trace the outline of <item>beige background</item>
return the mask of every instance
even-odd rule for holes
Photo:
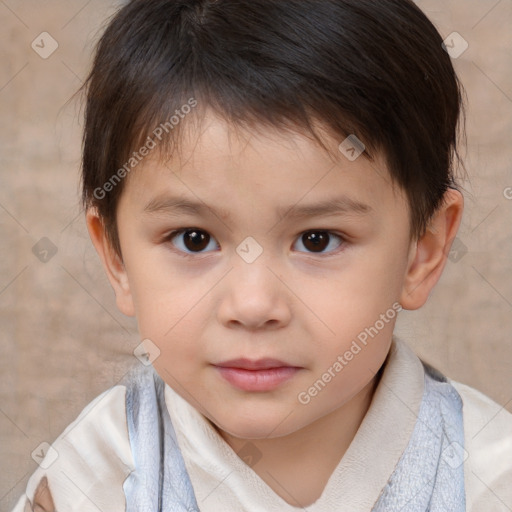
[[[88,70],[92,47],[107,16],[114,11],[116,3],[100,0],[78,1],[0,0],[0,159],[0,240],[1,248],[0,279],[1,343],[0,383],[0,511],[9,510],[25,488],[26,482],[36,465],[30,454],[42,442],[52,442],[90,400],[120,380],[131,364],[139,364],[131,352],[139,342],[135,320],[123,317],[116,309],[114,297],[87,234],[78,201],[81,113],[77,103],[65,103],[81,84]],[[481,390],[512,412],[512,264],[512,200],[505,198],[504,190],[512,185],[512,0],[422,0],[417,3],[436,25],[443,38],[457,30],[470,46],[454,63],[468,93],[468,144],[466,162],[471,180],[464,182],[466,207],[459,238],[468,253],[453,254],[442,278],[425,307],[420,311],[402,313],[396,330],[423,357],[452,378]],[[46,30],[60,45],[50,57],[43,59],[30,47],[33,40]],[[48,237],[59,251],[47,262],[40,261],[31,250],[42,237]]]

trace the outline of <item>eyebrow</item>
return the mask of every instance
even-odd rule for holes
[[[328,199],[319,203],[309,204],[298,204],[287,206],[281,206],[276,209],[279,218],[288,217],[292,219],[301,219],[309,217],[327,216],[334,215],[346,215],[353,214],[361,216],[367,215],[376,211],[371,206],[344,195],[343,196]],[[165,196],[167,197],[158,197],[149,201],[144,208],[144,212],[150,214],[165,214],[173,216],[179,216],[180,214],[205,215],[210,211],[222,218],[231,219],[232,217],[229,211],[222,207],[212,208],[205,203],[185,198]]]

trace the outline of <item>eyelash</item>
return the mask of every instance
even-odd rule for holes
[[[301,240],[302,236],[308,233],[327,233],[330,237],[335,236],[341,241],[337,248],[326,253],[324,252],[309,252],[297,251],[299,252],[303,252],[304,254],[317,255],[321,257],[328,257],[337,254],[343,250],[348,242],[345,236],[327,229],[309,229],[299,234],[296,240]],[[177,253],[179,256],[190,259],[194,259],[203,255],[213,251],[199,252],[186,252],[175,247],[171,242],[175,237],[188,231],[197,231],[209,234],[206,230],[194,227],[189,227],[176,230],[166,235],[162,241],[165,243],[171,243],[173,246],[173,251]],[[215,240],[212,236],[210,241]]]

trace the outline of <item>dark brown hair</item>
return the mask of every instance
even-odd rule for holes
[[[308,131],[324,147],[312,124],[317,120],[341,141],[353,133],[367,147],[363,155],[372,162],[376,152],[382,151],[393,181],[405,190],[410,206],[411,236],[420,237],[448,187],[455,187],[453,164],[462,162],[458,150],[459,115],[464,113],[463,91],[437,29],[411,0],[132,0],[114,14],[97,45],[92,69],[82,89],[86,92],[85,126],[83,139],[82,182],[84,207],[97,207],[112,245],[121,255],[116,226],[116,209],[126,176],[137,163],[133,152],[153,141],[164,156],[179,148],[179,136],[184,125],[209,108],[236,127],[274,126],[283,129],[298,128]]]

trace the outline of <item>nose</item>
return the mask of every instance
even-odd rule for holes
[[[276,329],[284,327],[289,323],[291,318],[290,299],[290,294],[287,288],[278,276],[278,272],[266,261],[261,258],[252,263],[238,262],[223,281],[220,291],[222,295],[218,309],[218,317],[220,322],[228,328],[243,328],[249,330]]]

